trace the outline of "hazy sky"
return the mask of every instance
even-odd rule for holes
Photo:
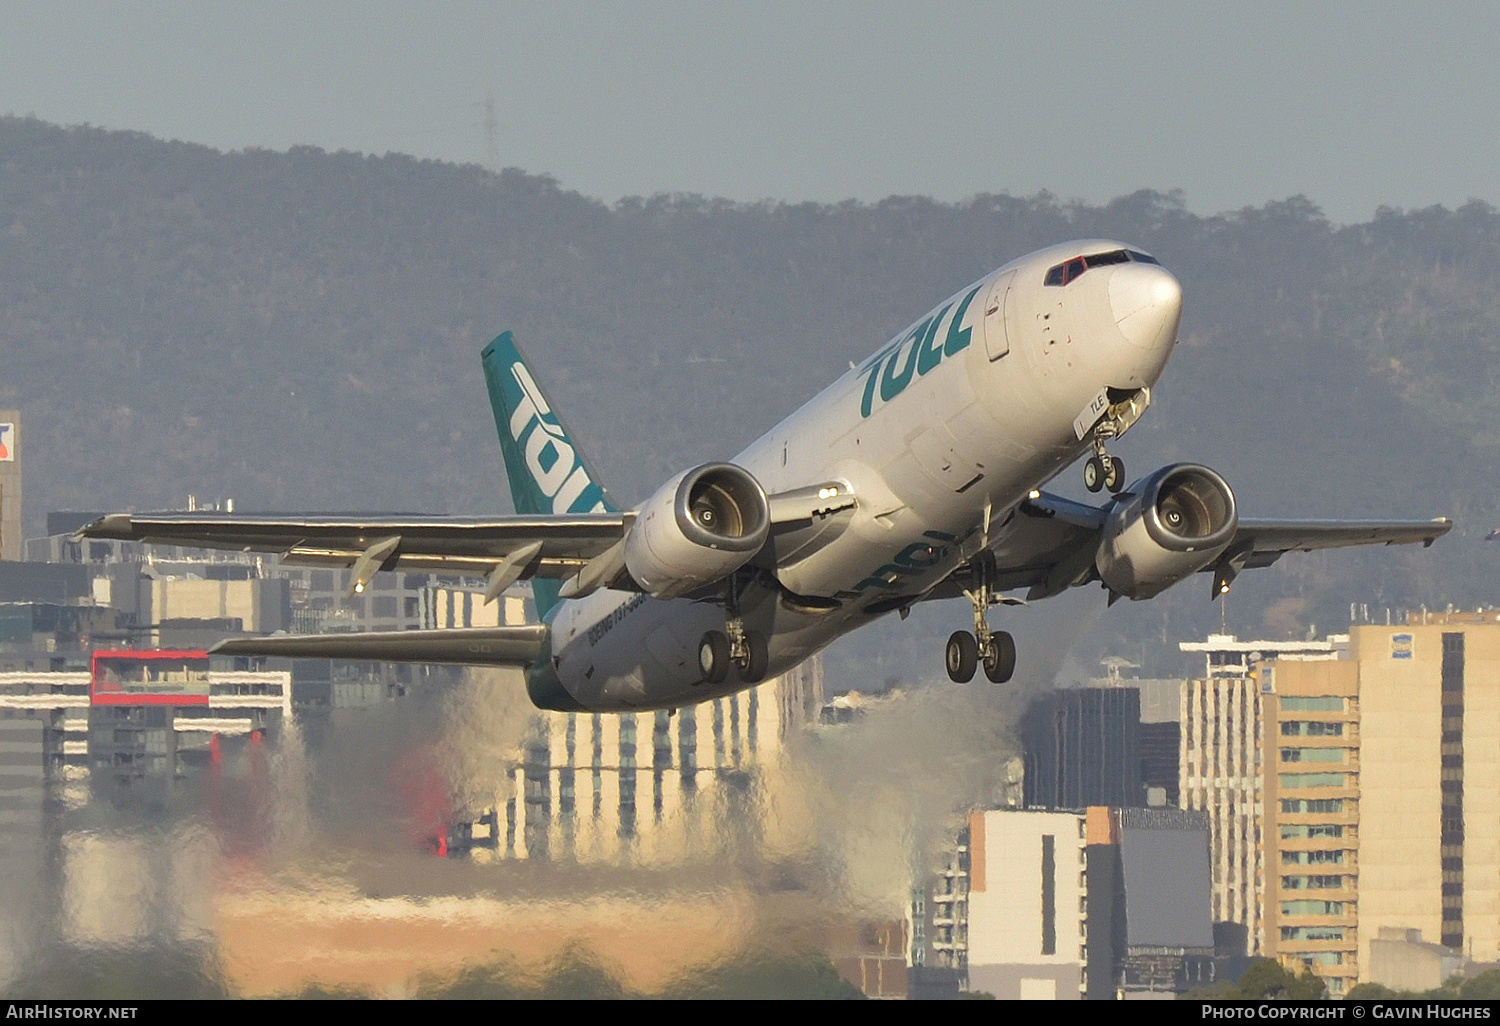
[[[1037,193],[1098,202],[1142,188],[1183,190],[1190,210],[1208,214],[1303,193],[1339,222],[1366,221],[1378,206],[1456,206],[1473,197],[1500,204],[1499,4],[1263,3],[1241,6],[1195,3],[774,3],[595,1],[586,3],[416,2],[302,3],[106,2],[0,5],[0,110],[64,124],[90,123],[231,149],[301,145],[488,163],[485,98],[494,95],[498,164],[553,175],[566,187],[600,198],[679,191],[744,199],[834,200],[917,193],[951,201],[980,192]]]

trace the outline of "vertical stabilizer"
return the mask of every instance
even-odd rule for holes
[[[592,469],[533,376],[510,331],[498,335],[482,352],[482,362],[515,509],[520,514],[553,515],[606,512],[614,509]],[[559,582],[537,579],[532,583],[539,615],[543,616],[556,605]]]

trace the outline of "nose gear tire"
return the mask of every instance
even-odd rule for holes
[[[1103,488],[1106,472],[1101,460],[1096,456],[1090,456],[1084,465],[1083,476],[1086,488],[1091,492],[1098,492]]]

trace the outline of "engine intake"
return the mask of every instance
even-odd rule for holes
[[[1131,486],[1111,508],[1095,563],[1101,579],[1114,592],[1134,600],[1147,599],[1214,562],[1232,540],[1239,524],[1233,491],[1219,474],[1204,466],[1179,463],[1159,470]]]
[[[641,508],[625,542],[625,565],[636,582],[655,598],[673,598],[725,578],[747,562],[765,545],[770,525],[769,505],[763,489],[749,472],[731,463],[714,463],[689,470],[663,485]]]

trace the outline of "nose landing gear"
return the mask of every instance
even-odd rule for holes
[[[1090,439],[1094,453],[1084,465],[1084,484],[1092,493],[1105,489],[1116,495],[1125,485],[1123,461],[1109,455],[1105,449],[1105,442],[1121,435],[1137,421],[1151,402],[1149,387],[1128,391],[1106,389],[1110,403],[1101,419],[1093,426]]]
[[[1118,493],[1124,484],[1124,472],[1123,461],[1118,457],[1109,456],[1104,450],[1102,444],[1095,440],[1096,454],[1089,457],[1084,466],[1084,484],[1091,493],[1106,489],[1112,494]]]
[[[1084,464],[1084,483],[1089,492],[1097,492],[1106,487],[1111,494],[1116,494],[1124,485],[1124,472],[1123,461],[1117,457],[1110,456],[1105,449],[1105,441],[1117,437],[1119,433],[1118,423],[1111,417],[1107,416],[1096,425],[1091,434],[1091,442],[1094,452]]]

